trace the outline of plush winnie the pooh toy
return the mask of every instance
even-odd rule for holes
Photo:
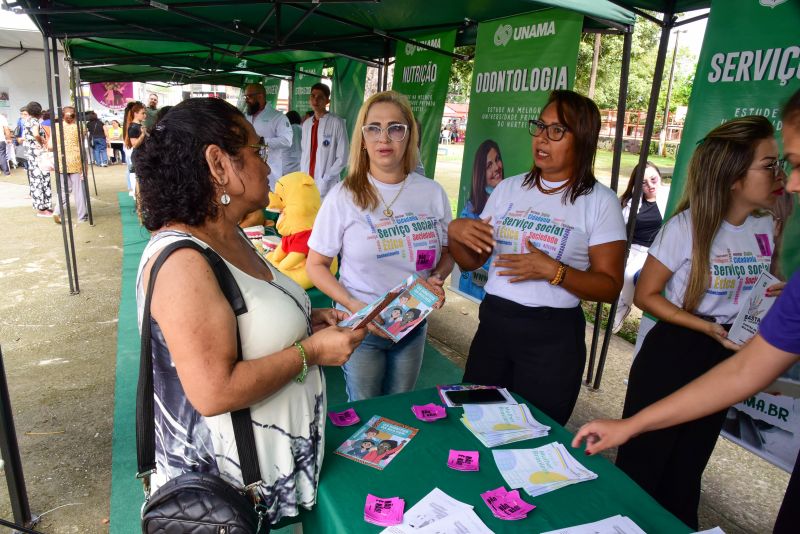
[[[292,172],[280,178],[275,187],[275,192],[269,192],[270,202],[267,209],[281,211],[276,227],[282,238],[277,248],[266,255],[267,260],[306,290],[314,286],[306,272],[306,261],[309,250],[308,242],[315,219],[321,205],[321,197],[313,178],[308,174],[300,172]],[[331,272],[335,274],[339,266],[335,258],[331,265]]]

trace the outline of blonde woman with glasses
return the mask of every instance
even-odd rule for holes
[[[664,225],[651,246],[635,291],[634,304],[659,320],[645,338],[631,369],[623,416],[628,417],[672,393],[729,357],[740,347],[727,339],[727,332],[761,272],[769,270],[774,249],[772,216],[760,212],[772,208],[784,190],[784,175],[772,124],[760,115],[731,120],[709,132],[696,149],[689,166],[685,191],[673,217]],[[714,447],[725,417],[725,409],[698,420],[634,438],[619,450],[616,464],[665,507],[692,528],[698,529],[697,513],[702,474]],[[772,297],[777,296],[785,284],[781,283],[768,288]]]
[[[451,218],[451,208],[445,192],[438,183],[413,172],[418,162],[417,140],[419,135],[408,100],[398,93],[390,91],[376,94],[367,100],[358,114],[350,146],[349,172],[344,181],[334,186],[325,198],[309,240],[308,275],[317,287],[333,299],[341,309],[356,312],[414,273],[440,288],[454,266],[448,250],[447,228]],[[423,322],[396,344],[372,330],[343,367],[349,401],[413,390],[419,373],[423,356],[427,325]],[[328,270],[332,260],[341,254],[341,267],[338,281]]]

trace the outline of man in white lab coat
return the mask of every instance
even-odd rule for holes
[[[309,120],[304,121],[302,125],[302,148],[301,171],[313,176],[322,197],[340,180],[340,175],[347,164],[349,145],[345,122],[342,118],[326,111],[330,100],[330,89],[326,84],[318,83],[311,87],[309,102],[314,112],[314,116]]]
[[[264,87],[259,84],[251,84],[246,86],[245,90],[246,118],[254,127],[257,134],[264,139],[264,143],[269,147],[268,163],[271,170],[269,177],[270,190],[274,191],[275,185],[283,175],[283,165],[286,150],[291,147],[293,138],[293,131],[289,122],[285,115],[266,105],[266,93]]]

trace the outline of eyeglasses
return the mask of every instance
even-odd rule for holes
[[[788,174],[786,170],[786,159],[777,159],[770,164],[759,167],[750,168],[753,170],[767,170],[771,171],[773,175],[773,179],[776,179],[783,175]]]
[[[400,142],[404,140],[407,134],[408,129],[408,125],[404,124],[392,124],[384,128],[374,124],[370,125],[366,125],[362,127],[362,132],[365,139],[372,142],[376,142],[382,139],[384,130],[389,140],[393,142]]]
[[[63,115],[65,116],[63,117],[68,118],[74,118],[75,116],[75,114],[68,113]]]
[[[244,146],[258,149],[258,155],[264,163],[268,163],[268,157],[269,149],[268,145],[264,143],[264,139],[265,138],[261,137],[258,144],[248,144]]]
[[[569,129],[568,127],[560,124],[552,124],[548,125],[540,120],[532,120],[534,119],[528,121],[528,130],[530,135],[536,137],[540,136],[545,131],[548,138],[552,141],[560,141]]]
[[[245,94],[244,97],[247,100],[253,99],[261,94],[262,93],[248,93],[250,94]]]

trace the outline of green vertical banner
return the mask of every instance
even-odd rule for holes
[[[549,9],[527,14],[480,23],[478,28],[469,112],[459,194],[459,212],[470,198],[473,176],[473,161],[479,146],[488,140],[495,141],[500,148],[505,177],[529,171],[532,165],[531,139],[528,130],[528,120],[538,118],[551,90],[573,88],[583,19],[581,14],[558,9]]]
[[[270,77],[264,77],[261,84],[264,86],[266,94],[266,105],[273,109],[277,108],[278,97],[282,80],[280,78]]]
[[[334,62],[334,68],[331,103],[331,111],[345,120],[346,129],[349,139],[352,135],[352,130],[358,113],[364,101],[367,68],[366,64],[347,58],[336,58]]]
[[[783,125],[780,118],[782,105],[800,86],[800,4],[796,0],[713,0],[695,77],[687,115],[671,184],[667,211],[671,213],[683,194],[690,160],[699,141],[713,128],[731,119],[751,115],[764,115],[774,124],[779,142]],[[723,429],[724,436],[787,471],[791,471],[800,448],[800,400],[795,393],[776,396],[761,393],[729,409]],[[785,229],[781,254],[783,273],[787,277],[800,265],[800,212],[794,199],[795,209]],[[800,365],[796,365],[779,378],[777,389],[789,393],[800,389]],[[646,334],[655,323],[650,317],[643,317],[637,340],[637,351]]]
[[[777,129],[781,130],[780,107],[800,86],[800,34],[797,30],[800,19],[800,7],[797,3],[774,0],[740,2],[733,0],[714,0],[712,6],[694,80],[689,106],[670,190],[669,211],[675,206],[682,195],[689,163],[697,143],[709,131],[727,120],[748,115],[765,115]]]
[[[688,165],[697,143],[709,131],[727,120],[748,115],[764,115],[773,123],[778,133],[779,144],[782,125],[780,118],[781,107],[792,94],[800,88],[800,6],[796,0],[757,0],[713,0],[695,77],[686,120],[672,180],[668,208],[668,213],[675,207],[683,192]],[[795,198],[795,208],[785,230],[781,254],[783,275],[788,276],[800,267],[800,212]]]
[[[433,178],[435,167],[443,113],[447,94],[452,57],[407,43],[397,42],[392,89],[408,97],[416,119],[420,125],[421,144],[420,149],[421,160],[428,177]],[[452,30],[447,32],[413,36],[415,41],[452,53],[455,45],[456,31]]]
[[[323,61],[301,63],[296,65],[291,99],[290,108],[298,112],[301,116],[312,109],[309,103],[309,97],[312,86],[322,80],[322,72],[324,65]]]
[[[458,200],[458,216],[476,218],[482,209],[472,198],[473,188],[491,194],[487,180],[487,163],[493,162],[493,179],[509,177],[529,171],[533,162],[531,140],[528,130],[528,121],[539,117],[551,91],[573,88],[583,20],[582,14],[558,9],[548,9],[522,15],[479,23],[470,102]],[[453,289],[474,300],[483,299],[488,272],[488,263],[475,271],[460,273],[452,277]]]

